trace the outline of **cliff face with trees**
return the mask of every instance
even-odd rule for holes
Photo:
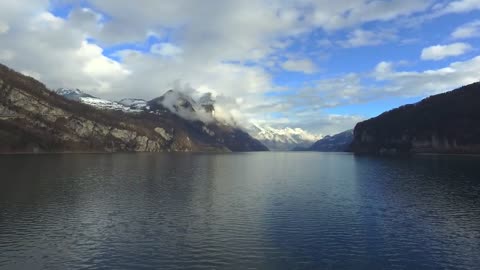
[[[268,149],[259,142],[240,129],[216,123],[205,124],[199,121],[188,121],[170,113],[155,115],[146,112],[140,113],[126,113],[119,111],[108,111],[100,110],[78,102],[66,99],[47,89],[42,83],[14,71],[0,64],[0,152],[38,152],[93,151],[109,152],[122,151],[152,152],[171,151],[263,151]]]
[[[352,146],[352,150],[357,153],[391,154],[408,153],[480,153],[480,83],[475,83],[449,92],[429,97],[418,103],[404,106],[384,113],[379,116],[357,124],[354,130],[354,138]]]

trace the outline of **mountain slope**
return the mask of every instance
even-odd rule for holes
[[[14,71],[0,64],[0,152],[36,152],[69,151],[144,151],[152,152],[163,151],[246,151],[265,150],[264,146],[239,129],[223,126],[217,123],[205,124],[198,121],[188,121],[172,113],[158,115],[148,112],[128,113],[108,109],[101,110],[91,106],[67,99],[47,89],[42,83]],[[235,141],[231,138],[242,138]]]
[[[404,106],[390,111],[356,125],[354,135],[353,150],[358,153],[424,153],[428,152],[435,153],[480,153],[480,83],[475,83],[449,92],[429,97],[418,103]]]
[[[326,152],[346,152],[350,150],[351,144],[353,140],[353,130],[349,130],[332,136],[327,136],[316,142],[307,150],[313,151]]]

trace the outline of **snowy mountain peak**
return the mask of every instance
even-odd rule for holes
[[[171,112],[185,119],[190,120],[199,120],[206,123],[208,122],[217,121],[214,114],[214,100],[210,97],[202,99],[198,102],[189,95],[180,91],[174,90],[170,90],[161,96],[152,100],[147,103],[151,111],[159,113],[166,112]]]
[[[320,135],[313,134],[300,128],[292,128],[288,127],[280,129],[275,128],[268,126],[263,126],[255,125],[251,128],[251,132],[254,137],[264,143],[268,147],[272,150],[290,150],[296,147],[309,147],[315,142],[321,139],[323,137]]]

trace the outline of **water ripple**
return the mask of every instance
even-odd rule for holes
[[[477,169],[480,158],[433,156],[404,159],[383,159],[340,154],[303,153],[247,153],[226,155],[200,154],[156,154],[0,156],[0,269],[150,269],[154,268],[169,269],[476,269],[480,262],[480,173]]]

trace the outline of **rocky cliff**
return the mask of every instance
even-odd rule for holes
[[[385,113],[377,117],[357,124],[354,131],[354,140],[352,146],[352,150],[357,153],[393,154],[404,153],[480,153],[480,83],[475,83],[449,92],[429,97],[418,103],[404,106]]]
[[[105,151],[109,152],[120,151],[154,152],[167,151],[254,151],[267,150],[264,146],[241,130],[236,128],[226,127],[218,123],[205,124],[199,121],[188,121],[173,114],[154,115],[146,112],[138,113],[127,113],[120,111],[100,110],[73,100],[69,100],[47,89],[42,83],[14,71],[0,64],[0,152],[50,152],[79,151]]]

